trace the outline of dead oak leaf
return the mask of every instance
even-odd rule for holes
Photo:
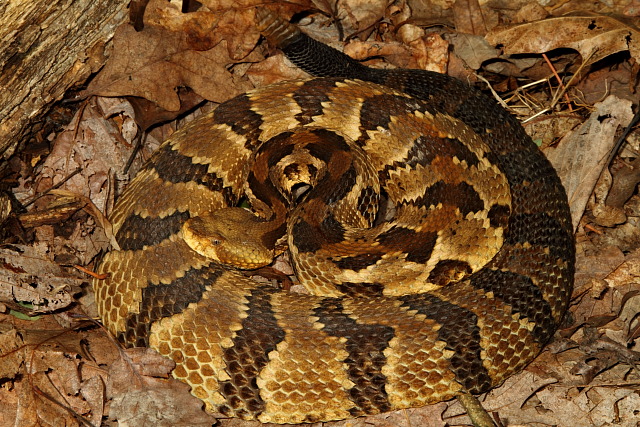
[[[255,8],[268,6],[280,16],[287,19],[296,13],[314,8],[314,2],[307,0],[298,0],[283,2],[266,2],[262,0],[201,0],[201,3],[219,19],[217,23],[215,33],[211,36],[216,40],[228,40],[228,53],[231,58],[238,60],[245,58],[254,48],[260,36],[259,32],[256,26]]]
[[[175,363],[151,349],[145,348],[131,348],[123,351],[121,358],[111,365],[107,386],[108,394],[111,398],[109,417],[113,420],[117,420],[119,426],[138,426],[142,425],[165,426],[209,426],[215,423],[215,418],[203,411],[203,402],[189,393],[190,387],[178,380],[166,378]]]
[[[120,96],[138,96],[153,102],[165,110],[176,111],[180,109],[180,101],[176,88],[183,86],[188,86],[201,96],[215,102],[222,102],[251,88],[247,81],[236,81],[226,67],[233,62],[228,55],[226,40],[221,42],[211,49],[203,51],[199,51],[191,49],[188,35],[183,32],[172,32],[158,27],[149,27],[138,33],[131,25],[123,25],[116,32],[114,39],[114,53],[105,67],[91,83],[83,95]]]
[[[504,46],[504,53],[508,55],[526,53],[544,53],[559,48],[570,48],[579,52],[584,60],[592,63],[615,53],[628,50],[633,58],[640,59],[640,46],[638,42],[640,38],[640,32],[637,27],[610,16],[590,14],[586,16],[568,16],[556,17],[540,21],[529,22],[511,27],[494,29],[487,34],[486,38],[491,44]]]
[[[202,51],[207,50],[215,46],[223,40],[227,40],[228,56],[234,60],[240,60],[248,55],[254,48],[260,35],[255,25],[253,6],[258,5],[258,0],[251,0],[237,3],[248,3],[244,9],[241,4],[232,4],[222,5],[211,2],[210,12],[205,10],[187,13],[183,13],[177,5],[161,0],[151,0],[147,7],[144,20],[146,25],[158,28],[163,28],[172,32],[185,34],[187,42],[191,48]]]

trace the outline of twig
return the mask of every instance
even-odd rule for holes
[[[56,184],[45,190],[41,194],[37,195],[30,201],[23,205],[25,208],[29,206],[50,192],[60,187],[69,180],[76,175],[82,171],[82,167],[78,167],[66,177]]]

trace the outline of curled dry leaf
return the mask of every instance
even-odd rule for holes
[[[615,143],[616,132],[618,128],[626,126],[632,118],[631,102],[620,99],[614,96],[609,96],[602,102],[595,105],[595,110],[586,122],[569,134],[559,143],[557,148],[548,148],[545,153],[557,171],[568,194],[574,228],[578,224],[590,196],[601,172],[606,165],[609,154]]]
[[[460,33],[476,35],[484,35],[487,31],[487,26],[485,22],[483,13],[478,0],[459,0],[453,3],[453,13],[456,31]]]
[[[254,85],[258,86],[271,84],[277,82],[306,77],[308,75],[297,68],[293,67],[291,63],[286,60],[284,54],[276,54],[263,61],[251,65],[246,74]]]
[[[228,54],[234,61],[245,60],[249,52],[253,50],[260,36],[255,24],[254,9],[258,7],[268,6],[277,9],[279,16],[291,17],[295,13],[312,8],[314,4],[309,0],[302,0],[274,2],[266,2],[262,0],[202,0],[201,3],[206,6],[208,10],[216,16],[218,20],[214,33],[215,40],[226,40],[228,44]],[[159,2],[164,5],[164,1]]]
[[[95,98],[87,103],[83,109],[79,110],[70,125],[62,132],[58,134],[53,144],[53,149],[45,161],[37,178],[35,188],[38,195],[48,190],[66,179],[61,189],[79,195],[89,197],[100,211],[107,212],[113,197],[108,184],[115,174],[121,173],[132,149],[131,141],[123,140],[121,126],[131,121],[131,107],[126,101],[119,99]],[[141,162],[133,163],[134,168],[139,167]],[[104,118],[108,114],[112,119]],[[79,174],[73,174],[79,169]]]
[[[344,53],[357,60],[361,60],[373,57],[384,57],[386,61],[400,68],[415,68],[428,70],[442,73],[446,73],[449,55],[448,53],[449,43],[436,34],[423,34],[417,37],[412,37],[402,43],[398,42],[391,42],[383,43],[368,41],[363,42],[357,41],[352,42],[345,46]],[[406,34],[405,31],[399,31],[399,34]],[[400,28],[409,28],[408,24]]]
[[[592,63],[615,53],[628,50],[633,58],[640,60],[640,31],[636,26],[622,21],[614,17],[591,14],[587,16],[566,16],[550,18],[545,20],[526,23],[507,28],[495,28],[485,36],[492,45],[502,45],[505,54],[544,53],[559,48],[570,48],[579,52],[585,62]]]

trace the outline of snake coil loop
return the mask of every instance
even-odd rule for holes
[[[359,416],[438,402],[463,393],[482,393],[498,385],[529,363],[549,340],[567,308],[574,274],[574,243],[566,195],[553,168],[513,117],[479,92],[448,76],[417,70],[374,70],[308,37],[267,10],[258,11],[258,23],[270,41],[278,45],[296,65],[318,77],[267,86],[234,98],[177,132],[162,145],[120,197],[110,218],[120,249],[107,253],[97,270],[109,278],[94,281],[97,305],[106,327],[125,344],[150,346],[177,362],[173,375],[191,385],[193,394],[204,401],[208,409],[224,415],[280,423],[314,422]],[[310,294],[294,294],[248,278],[227,262],[219,247],[235,239],[241,248],[253,247],[247,236],[269,253],[286,239],[298,278]],[[248,198],[256,215],[237,212],[241,220],[226,221],[242,196]],[[265,262],[263,255],[250,255],[249,268]],[[214,231],[206,224],[219,213]]]

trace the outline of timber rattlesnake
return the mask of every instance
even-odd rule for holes
[[[258,17],[265,34],[297,65],[318,78],[286,82],[254,90],[220,105],[215,111],[192,122],[166,141],[126,189],[110,217],[120,249],[107,253],[97,270],[109,278],[93,281],[101,317],[111,332],[127,345],[151,346],[178,363],[173,376],[190,384],[194,395],[204,400],[208,409],[227,415],[278,423],[310,422],[344,418],[433,403],[467,392],[482,393],[498,385],[533,359],[550,338],[567,308],[574,273],[574,244],[566,195],[554,170],[513,117],[481,93],[448,76],[417,70],[374,70],[306,36],[269,12],[259,11]],[[182,237],[189,234],[192,247],[207,246],[198,237],[209,211],[235,205],[245,195],[264,220],[249,220],[258,232],[241,233],[244,225],[222,225],[211,243],[223,247],[226,229],[236,230],[236,240],[251,234],[271,250],[285,233],[299,280],[308,286],[310,294],[295,294],[252,280],[234,268],[194,252]]]

